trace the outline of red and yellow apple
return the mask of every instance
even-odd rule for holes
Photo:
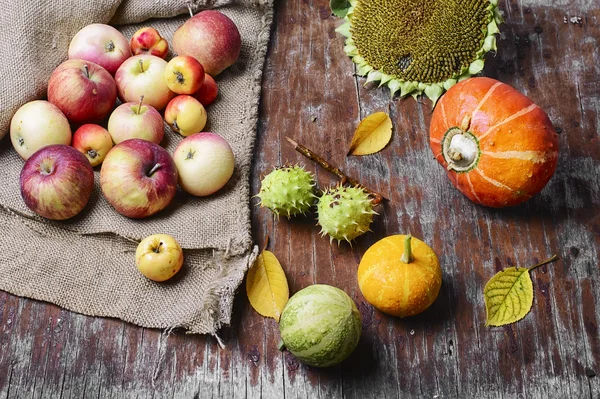
[[[135,32],[131,39],[130,44],[131,50],[134,55],[145,54],[153,55],[165,59],[169,50],[167,41],[163,38],[162,38],[157,30],[151,27],[144,27]]]
[[[165,110],[164,118],[174,131],[179,133],[184,136],[188,136],[192,134],[200,132],[205,127],[207,120],[207,114],[205,109],[199,101],[190,95],[179,95],[170,101]]]
[[[112,76],[101,66],[92,62],[79,59],[70,59],[59,65],[51,74],[48,84],[48,101],[57,106],[65,115],[69,121],[75,124],[81,124],[100,121],[110,113],[115,104],[117,93],[116,85]]]
[[[205,78],[205,75],[203,67],[194,57],[188,56],[177,56],[170,60],[165,68],[164,77],[168,87],[172,91],[178,94],[192,94],[196,92],[201,88]]]
[[[119,68],[116,73],[115,78],[119,96],[122,102],[137,102],[143,95],[145,104],[150,105],[160,111],[164,109],[168,103],[175,95],[169,88],[166,83],[164,77],[164,73],[167,62],[162,58],[146,54],[140,54],[132,57],[126,60]]]
[[[86,156],[92,167],[94,167],[101,164],[109,151],[113,146],[113,141],[108,131],[101,126],[94,124],[84,124],[77,129],[73,135],[72,146],[74,148]]]
[[[116,29],[110,25],[94,23],[82,28],[71,40],[68,51],[68,59],[81,59],[93,62],[103,67],[112,75],[114,75],[119,66],[128,58],[132,56],[128,40]]]
[[[158,145],[149,141],[140,139],[129,139],[118,144],[111,149],[103,162],[100,173],[100,183],[103,194],[116,211],[125,216],[132,218],[144,218],[152,215],[164,209],[172,200],[176,192],[178,175],[174,161],[166,150]]]
[[[181,268],[184,259],[183,252],[181,247],[174,237],[166,234],[154,234],[143,239],[139,244],[136,250],[136,265],[141,274],[151,280],[158,282],[163,282],[173,277]]]
[[[92,167],[86,157],[75,149],[67,145],[58,144],[44,147],[36,152],[26,161],[20,174],[20,191],[26,206],[39,215],[45,218],[55,220],[63,220],[68,219],[80,213],[89,201],[94,185],[94,176]]]
[[[144,139],[152,142],[158,144],[162,141],[164,134],[164,123],[161,114],[153,107],[140,101],[139,103],[130,102],[122,104],[114,110],[109,119],[108,124],[108,131],[115,144],[119,144],[123,141],[134,138]]]
[[[176,30],[173,37],[173,49],[179,55],[190,55],[197,59],[202,65],[206,73],[214,77],[231,65],[238,59],[241,48],[241,38],[238,28],[232,20],[221,12],[214,10],[204,10],[192,17]]]
[[[205,79],[203,84],[194,96],[198,99],[203,106],[205,107],[209,105],[214,102],[218,95],[218,87],[214,79],[209,74],[205,74]]]
[[[205,196],[213,194],[222,188],[229,180],[233,174],[235,161],[233,152],[227,141],[216,133],[206,133],[194,134],[182,140],[174,152],[173,158],[177,167],[179,178],[179,184],[184,191],[196,196]]]
[[[47,101],[40,100],[36,100],[25,104],[19,108],[12,118],[10,128],[10,136],[13,147],[22,158],[26,160],[36,151],[45,146],[53,144],[62,144],[69,145],[71,142],[71,130],[68,120],[58,107]]]

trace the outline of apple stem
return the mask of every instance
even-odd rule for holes
[[[163,243],[161,240],[158,245],[158,246],[155,247],[154,250],[155,253],[160,253],[161,251],[161,247]]]
[[[88,77],[89,79],[89,68],[87,64],[85,64],[84,67],[87,79]]]
[[[163,166],[159,163],[156,163],[147,174],[148,177],[151,177],[153,174],[155,172],[161,168]]]
[[[140,96],[140,101],[138,106],[137,113],[139,115],[141,111],[141,108],[143,103],[144,95]]]
[[[144,72],[143,61],[142,59],[139,60],[140,68],[141,72]]]
[[[188,3],[188,8],[190,16],[191,17],[195,16],[193,14],[193,13],[192,9],[191,4]]]

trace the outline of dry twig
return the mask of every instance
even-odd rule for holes
[[[288,137],[285,138],[294,146],[296,151],[313,161],[326,170],[340,178],[342,185],[349,184],[353,186],[361,186],[367,193],[373,197],[372,201],[374,206],[387,199],[381,194],[364,186],[354,179],[345,174],[341,169],[332,165],[321,157],[309,149],[298,143],[294,140]]]

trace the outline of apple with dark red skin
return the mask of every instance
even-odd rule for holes
[[[89,201],[94,185],[94,176],[92,167],[86,157],[74,148],[61,144],[56,144],[43,147],[32,155],[25,163],[20,175],[20,189],[22,197],[25,203],[32,211],[45,218],[55,220],[63,220],[71,218],[81,212]]]
[[[146,54],[157,56],[164,59],[168,53],[168,44],[166,40],[162,38],[157,30],[151,27],[144,27],[135,32],[130,42],[130,45],[133,55]]]
[[[174,162],[170,155],[165,149],[154,143],[141,139],[129,139],[113,147],[102,164],[100,175],[100,183],[103,194],[109,203],[122,215],[132,218],[144,218],[152,215],[162,210],[169,205],[176,192],[178,173]]]
[[[116,29],[110,25],[94,23],[86,26],[79,31],[71,40],[68,51],[68,59],[82,59],[93,62],[103,67],[112,75],[114,75],[119,66],[128,58],[132,56],[128,40]]]
[[[94,167],[102,163],[107,154],[113,146],[113,142],[111,136],[108,131],[101,126],[94,124],[84,124],[76,130],[73,135],[72,144],[73,148],[84,154],[89,161],[92,167]]]
[[[58,107],[65,115],[70,122],[76,124],[81,124],[100,121],[110,113],[115,104],[117,96],[117,87],[114,79],[104,68],[92,62],[78,59],[71,59],[60,64],[51,74],[48,85],[48,101]]]
[[[209,105],[214,102],[218,95],[218,87],[215,81],[209,74],[205,74],[205,79],[203,84],[200,88],[195,94],[196,99],[205,107]]]
[[[176,30],[173,36],[173,49],[179,55],[190,55],[197,59],[204,66],[204,71],[214,77],[233,64],[238,59],[241,48],[241,38],[238,28],[232,20],[221,12],[213,10],[204,10],[192,17]]]

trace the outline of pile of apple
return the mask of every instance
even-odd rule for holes
[[[208,196],[221,189],[233,174],[235,161],[230,145],[219,134],[202,132],[207,122],[206,107],[217,98],[218,88],[213,77],[237,61],[241,46],[240,34],[234,22],[219,11],[207,10],[195,15],[178,28],[173,37],[173,50],[178,55],[168,61],[169,44],[154,28],[149,27],[138,30],[129,41],[117,30],[109,25],[94,24],[84,27],[73,37],[68,50],[68,60],[59,65],[51,74],[48,84],[47,101],[39,100],[26,103],[15,113],[10,126],[11,141],[18,154],[26,161],[20,176],[20,187],[23,200],[32,211],[47,219],[64,220],[79,214],[89,201],[94,184],[93,167],[100,165],[100,184],[103,195],[117,212],[129,218],[144,218],[163,210],[173,200],[178,184],[185,191],[196,196]],[[163,119],[176,132],[184,137],[172,155],[160,145],[165,133]],[[117,106],[117,96],[122,104]]]
[[[11,119],[10,136],[15,150],[25,161],[20,177],[20,191],[25,204],[33,211],[43,217],[55,220],[69,219],[80,213],[88,203],[94,186],[94,167],[100,165],[100,184],[103,195],[117,212],[129,218],[144,218],[163,210],[173,200],[178,184],[185,191],[196,196],[208,196],[221,189],[230,179],[234,170],[234,155],[227,141],[215,133],[201,133],[207,122],[206,107],[217,98],[218,90],[214,77],[237,60],[241,47],[241,39],[236,24],[219,11],[206,10],[194,16],[177,29],[173,37],[173,50],[179,55],[166,62],[169,45],[153,27],[139,29],[129,41],[117,30],[109,25],[95,24],[84,27],[73,37],[68,50],[68,59],[54,70],[48,82],[48,101],[38,100],[23,105]],[[154,234],[141,241],[136,252],[136,266],[142,274],[155,281],[167,281],[180,270],[183,262],[183,251],[174,238],[165,234]],[[172,155],[160,145],[164,135],[164,120],[176,132],[184,136]],[[117,106],[117,96],[122,104]]]

